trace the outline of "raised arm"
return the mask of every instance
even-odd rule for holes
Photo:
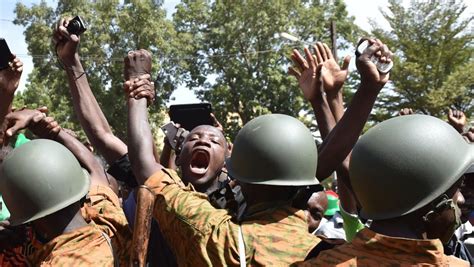
[[[467,120],[466,116],[463,111],[457,110],[453,110],[449,109],[448,112],[448,123],[456,129],[459,133],[463,133]]]
[[[62,130],[58,123],[53,118],[45,116],[47,115],[37,110],[23,109],[25,110],[16,111],[11,113],[6,116],[6,120],[8,127],[6,135],[10,137],[17,133],[18,131],[27,127],[37,136],[41,138],[54,140],[62,144],[71,151],[83,167],[90,173],[91,179],[91,184],[110,186],[110,184],[104,170],[100,164],[95,158],[93,154],[79,141],[71,135]]]
[[[56,45],[56,52],[67,74],[69,84],[73,101],[74,110],[78,117],[82,127],[91,143],[100,153],[110,165],[127,153],[127,145],[114,135],[97,101],[94,96],[90,87],[77,50],[80,41],[80,37],[73,34],[69,34],[66,28],[70,19],[61,19],[54,30],[53,40]]]
[[[369,40],[371,45],[357,58],[356,63],[357,68],[361,76],[361,83],[351,102],[343,116],[339,122],[324,141],[318,159],[318,164],[317,177],[326,177],[340,165],[355,145],[372,109],[378,94],[389,78],[389,73],[383,74],[379,73],[375,64],[371,62],[371,57],[375,56],[382,62],[386,63],[391,61],[392,53],[380,40],[374,39]]]
[[[311,104],[314,111],[319,130],[322,138],[324,139],[335,125],[335,121],[323,91],[323,87],[320,74],[323,66],[321,57],[313,56],[308,48],[304,48],[306,59],[295,49],[291,57],[296,67],[289,67],[289,73],[297,78],[301,89],[306,100]],[[318,46],[314,46],[314,50],[315,54],[319,54]]]
[[[149,73],[151,69],[151,54],[145,50],[140,50],[129,52],[125,60],[125,77],[127,81],[123,84],[127,98],[128,114],[128,130],[129,156],[133,172],[139,184],[143,184],[151,175],[163,168],[160,164],[156,162],[153,147],[154,146],[150,127],[148,120],[147,99],[140,96],[145,92],[149,91],[152,86]]]
[[[9,65],[9,67],[0,71],[0,125],[3,125],[6,115],[11,111],[11,107],[16,89],[18,88],[21,75],[23,68],[23,63],[14,55],[12,55],[12,60]],[[0,136],[0,144],[3,144],[4,136],[3,137],[3,130]]]

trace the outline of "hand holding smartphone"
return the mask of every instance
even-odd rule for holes
[[[212,111],[211,103],[197,103],[199,104],[194,104],[174,105],[170,106],[169,114],[172,122],[180,124],[181,127],[189,131],[190,131],[197,126],[202,125],[214,125],[214,121],[211,115]]]
[[[386,63],[379,61],[378,57],[374,55],[369,59],[376,65],[376,66],[379,73],[384,74],[389,73],[393,66],[393,61]],[[356,56],[360,56],[369,46],[370,48],[370,44],[368,40],[365,40],[359,44],[356,51]]]
[[[13,59],[14,58],[9,48],[5,39],[1,38],[0,39],[0,71],[9,67],[9,64]]]

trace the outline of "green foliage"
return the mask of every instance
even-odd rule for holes
[[[128,51],[141,48],[151,51],[154,56],[153,73],[159,73],[155,86],[159,95],[151,113],[152,126],[157,129],[165,114],[156,111],[162,110],[175,86],[179,81],[180,49],[172,23],[167,18],[160,1],[129,1],[123,5],[118,0],[78,1],[72,1],[60,0],[55,8],[49,7],[45,1],[28,7],[21,3],[17,4],[15,12],[16,16],[15,23],[26,27],[25,36],[29,53],[33,55],[45,55],[33,58],[34,70],[28,78],[29,82],[25,91],[17,95],[15,105],[42,106],[48,106],[50,113],[64,127],[78,131],[83,136],[80,125],[73,115],[72,105],[65,73],[57,62],[54,48],[51,44],[52,27],[61,16],[66,15],[72,16],[81,15],[88,24],[88,30],[81,36],[80,55],[91,87],[116,135],[125,140],[126,134],[126,107],[122,91],[123,75],[123,67],[122,60]]]
[[[185,43],[181,46],[188,56],[184,58],[184,66],[187,72],[183,77],[189,87],[195,90],[199,98],[212,103],[216,115],[221,121],[230,136],[234,136],[241,125],[261,114],[270,113],[281,113],[297,116],[302,111],[310,110],[309,106],[303,98],[295,79],[287,75],[287,68],[290,64],[288,57],[294,44],[289,44],[283,39],[276,37],[277,33],[288,32],[304,41],[322,41],[330,43],[330,19],[336,22],[340,48],[347,48],[347,41],[354,43],[357,29],[352,17],[348,17],[343,1],[313,1],[291,0],[273,1],[251,0],[240,1],[224,0],[219,1],[193,0],[183,0],[177,7],[177,11],[174,15],[174,21],[179,39]]]
[[[373,32],[377,37],[386,42],[390,49],[395,52],[395,64],[391,74],[392,90],[386,90],[377,105],[376,120],[382,120],[393,115],[402,108],[409,107],[420,112],[444,118],[447,108],[452,107],[465,111],[467,116],[473,112],[474,81],[472,77],[473,57],[474,48],[473,43],[474,32],[468,28],[474,19],[473,15],[463,18],[461,17],[466,8],[462,1],[455,0],[413,1],[407,9],[398,0],[389,0],[389,12],[383,12],[384,17],[389,21],[392,30],[386,32],[375,24]]]

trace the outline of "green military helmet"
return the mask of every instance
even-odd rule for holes
[[[10,221],[11,225],[17,225],[27,223],[54,213],[78,201],[86,195],[89,189],[90,183],[90,179],[87,171],[83,170],[74,155],[64,146],[54,141],[43,139],[38,139],[29,142],[15,149],[7,155],[2,164],[0,176],[0,193],[9,209],[11,214]]]
[[[280,186],[300,186],[317,184],[319,183],[315,176],[317,165],[317,149],[313,138],[310,132],[303,123],[290,116],[279,114],[271,114],[258,117],[250,121],[241,129],[236,137],[232,151],[231,157],[226,161],[228,171],[230,176],[240,181],[251,184],[275,185]]]
[[[393,118],[383,122],[374,127],[361,137],[353,149],[350,165],[350,179],[355,193],[361,204],[361,214],[363,218],[379,220],[398,217],[408,214],[425,206],[447,191],[463,174],[472,164],[474,157],[473,145],[469,145],[452,126],[436,118],[424,115],[411,115]]]

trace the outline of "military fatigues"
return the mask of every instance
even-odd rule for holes
[[[469,266],[469,263],[454,257],[444,255],[442,242],[437,239],[427,240],[418,240],[412,239],[391,237],[378,234],[366,228],[365,228],[357,234],[352,243],[348,243],[332,249],[321,252],[318,257],[314,258],[302,263],[297,264],[297,266],[422,266],[427,266],[431,265],[440,266]]]
[[[207,195],[201,193],[193,192],[190,187],[186,187],[174,171],[170,170],[164,170],[156,173],[147,180],[146,185],[152,189],[157,195],[157,201],[154,212],[154,218],[158,221],[166,239],[176,254],[179,265],[203,266],[210,265],[218,266],[239,264],[239,224],[234,222],[228,211],[214,208],[208,201]],[[313,247],[319,242],[318,238],[308,233],[306,219],[304,212],[291,207],[290,203],[277,203],[273,202],[254,206],[249,208],[246,218],[241,223],[247,264],[254,265],[277,265],[286,266],[293,262],[303,260]]]
[[[84,206],[81,211],[83,216],[89,224],[89,225],[59,236],[55,238],[43,246],[31,256],[30,262],[37,266],[114,266],[114,255],[118,259],[120,266],[128,265],[130,248],[132,236],[125,217],[121,208],[118,197],[109,187],[98,186],[92,186],[89,192],[89,200]]]

